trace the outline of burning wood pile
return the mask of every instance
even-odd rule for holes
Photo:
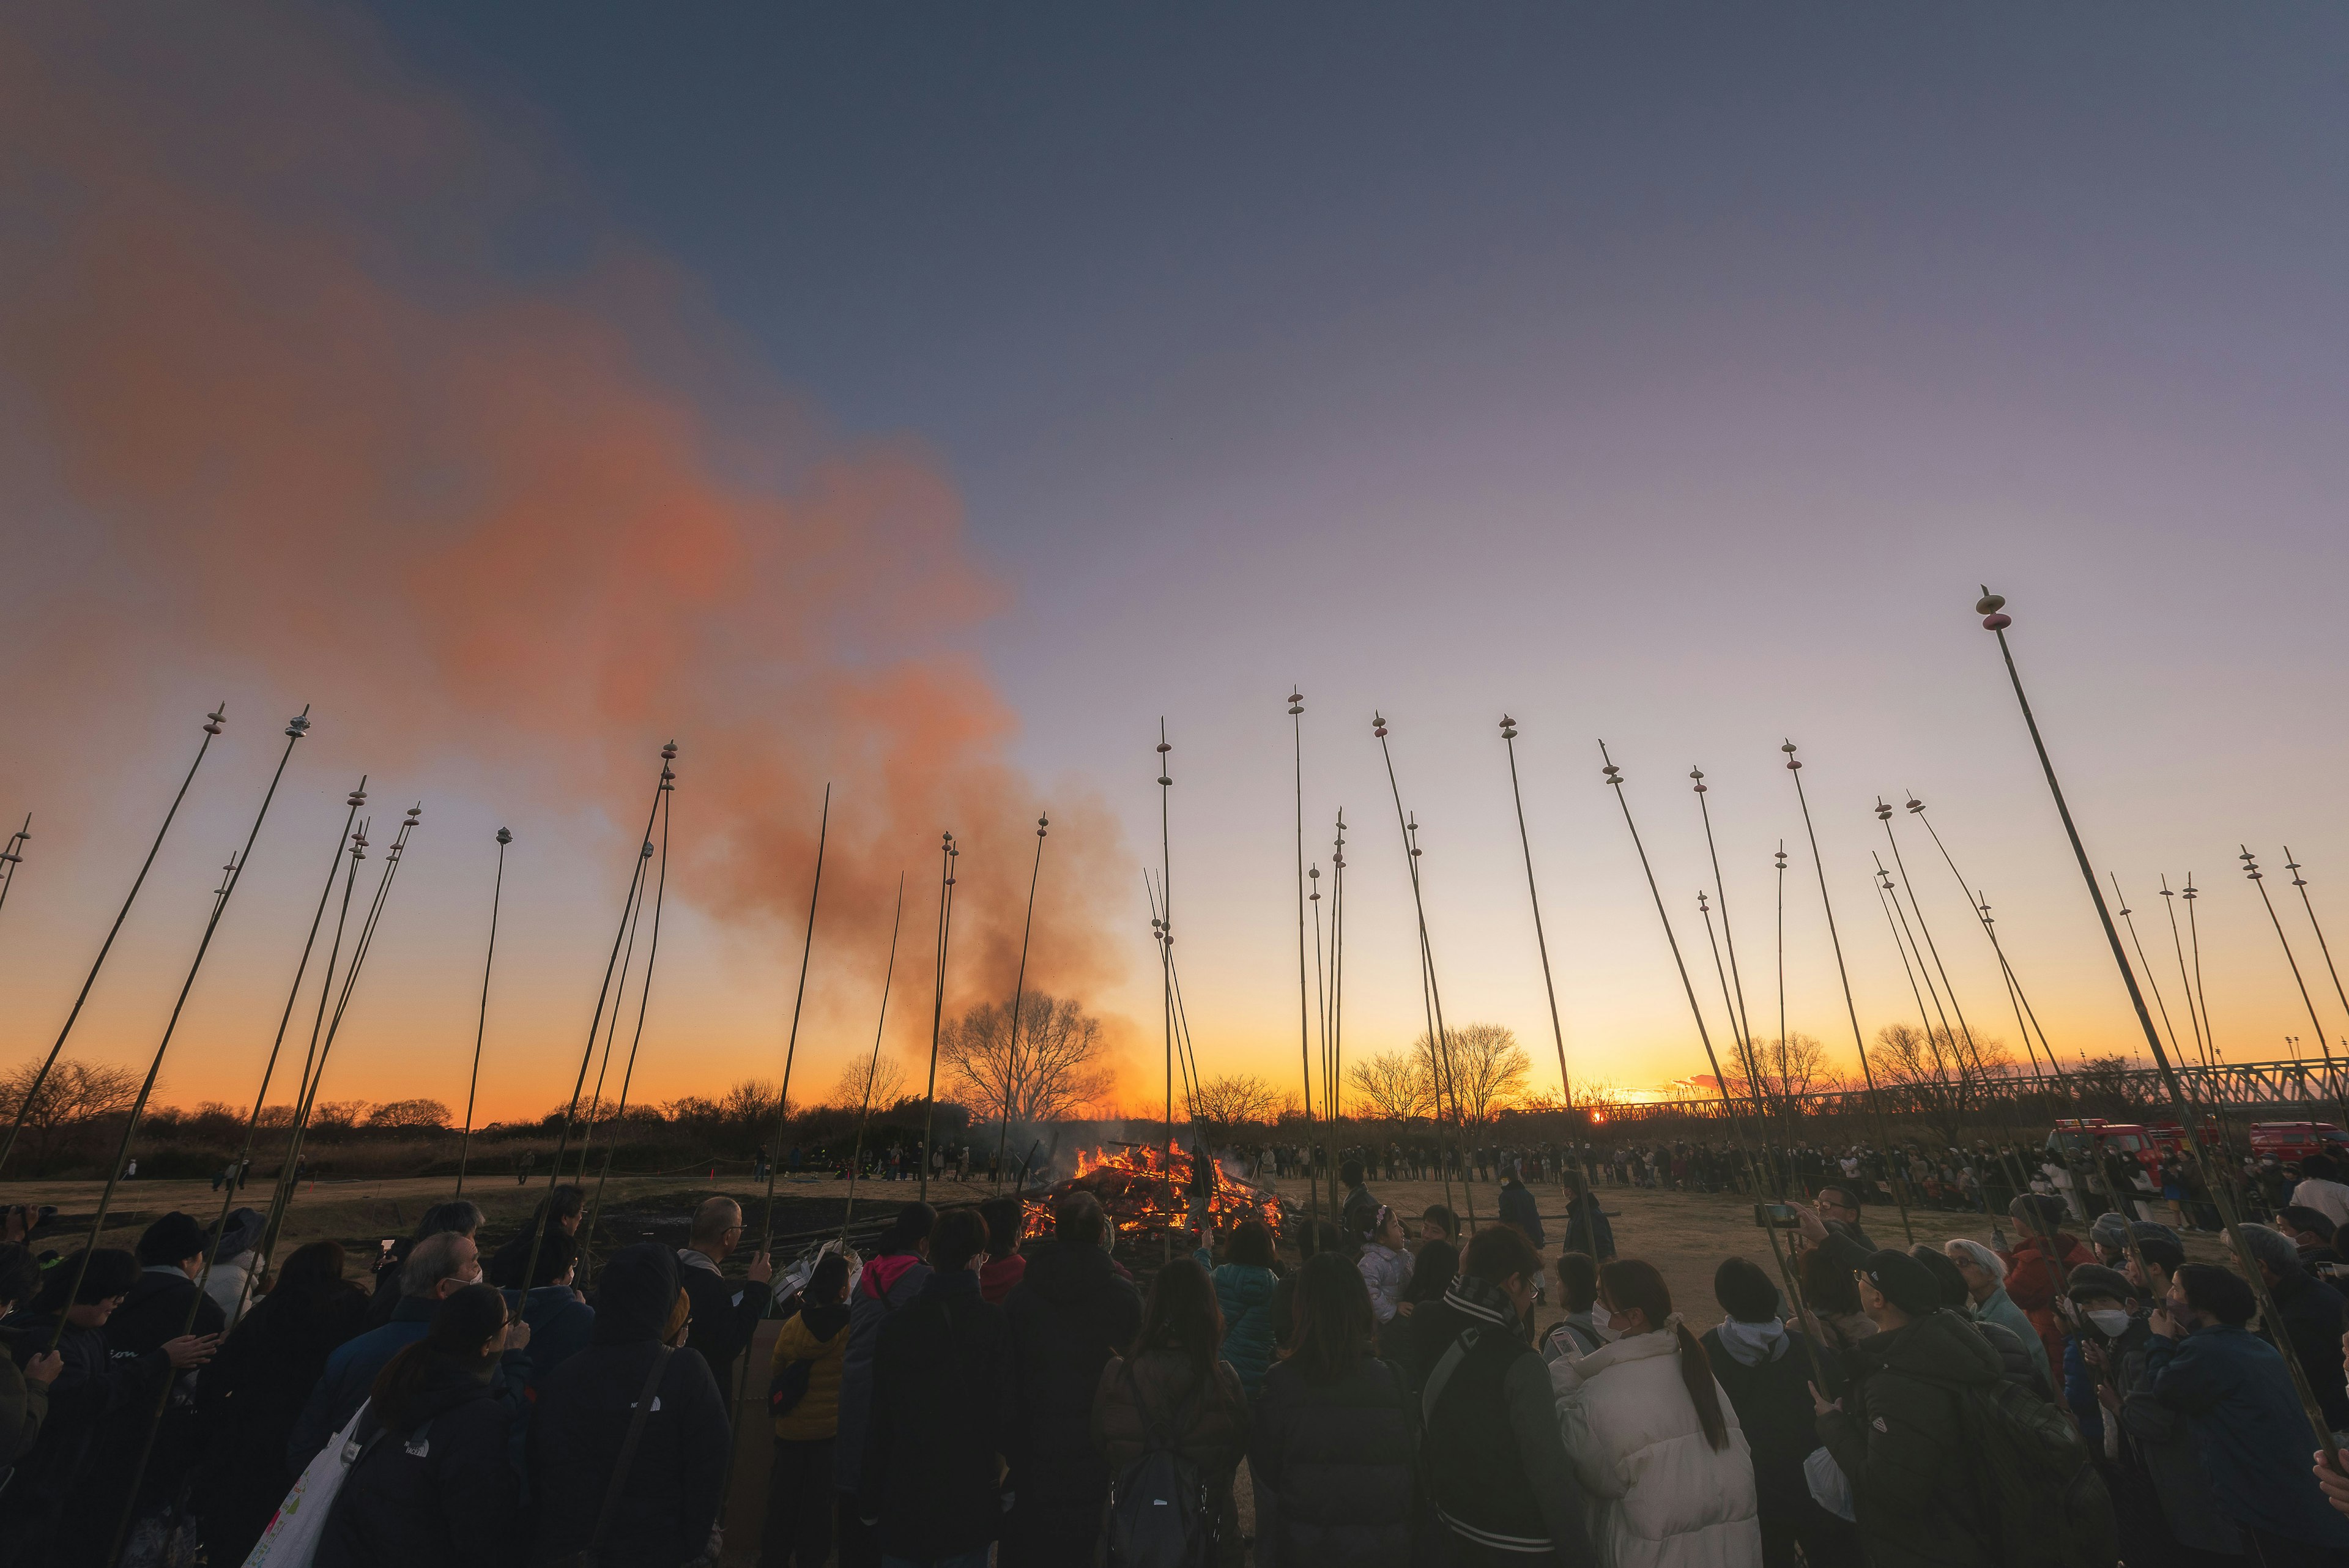
[[[1075,1175],[1027,1199],[1024,1211],[1030,1235],[1049,1231],[1052,1208],[1061,1197],[1079,1190],[1093,1192],[1122,1235],[1190,1229],[1195,1157],[1177,1147],[1170,1159],[1164,1149],[1137,1143],[1110,1151],[1080,1151]],[[1247,1220],[1260,1220],[1279,1234],[1290,1205],[1273,1191],[1233,1178],[1210,1158],[1206,1203],[1210,1225],[1226,1231]]]

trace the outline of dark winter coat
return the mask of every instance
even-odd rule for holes
[[[1440,1300],[1418,1307],[1420,1351],[1429,1355],[1417,1388],[1423,1419],[1423,1467],[1435,1517],[1453,1538],[1532,1564],[1578,1565],[1592,1562],[1587,1504],[1564,1445],[1547,1364],[1526,1343],[1512,1305],[1496,1286],[1463,1273]]]
[[[410,1413],[411,1424],[405,1432],[383,1433],[347,1471],[328,1514],[315,1556],[316,1568],[404,1568],[427,1563],[461,1568],[512,1568],[521,1546],[518,1480],[509,1456],[511,1414],[481,1370],[456,1365],[436,1366]],[[370,1407],[354,1435],[364,1446],[377,1437],[382,1424]]]
[[[699,1252],[688,1250],[679,1253],[679,1279],[692,1303],[692,1318],[686,1346],[703,1355],[730,1404],[735,1395],[741,1361],[772,1298],[769,1285],[725,1277]]]
[[[616,1252],[603,1270],[593,1344],[566,1361],[539,1386],[530,1439],[532,1490],[540,1521],[531,1561],[557,1563],[586,1549],[612,1482],[632,1414],[660,1347],[657,1339],[679,1289],[675,1252],[654,1243],[638,1243]],[[657,1384],[641,1439],[620,1486],[612,1527],[602,1546],[605,1568],[678,1568],[703,1552],[717,1520],[730,1452],[730,1430],[722,1397],[707,1363],[696,1355],[672,1354]]]
[[[1538,1250],[1547,1245],[1534,1194],[1513,1175],[1501,1188],[1499,1195],[1499,1221],[1516,1227]]]
[[[102,1330],[67,1327],[57,1345],[64,1367],[50,1387],[47,1416],[31,1449],[16,1461],[0,1512],[0,1563],[37,1562],[61,1525],[77,1482],[110,1420],[128,1412],[150,1410],[158,1382],[169,1370],[169,1360],[160,1350],[133,1357],[113,1358]],[[54,1315],[19,1313],[6,1320],[6,1349],[20,1369],[32,1356],[45,1352],[57,1322]]]
[[[109,1317],[103,1330],[111,1358],[119,1360],[158,1353],[165,1343],[184,1334],[222,1334],[226,1322],[223,1311],[179,1268],[150,1266]],[[203,1437],[198,1421],[197,1386],[204,1373],[180,1374],[148,1457],[136,1503],[141,1514],[162,1508],[176,1497],[188,1475],[202,1461]],[[67,1507],[78,1511],[101,1512],[120,1508],[122,1481],[138,1463],[154,1409],[150,1397],[109,1414],[103,1421]],[[191,1303],[195,1309],[192,1330],[187,1326]]]
[[[1583,1252],[1603,1262],[1617,1255],[1610,1222],[1596,1193],[1587,1190],[1569,1199],[1566,1231],[1562,1245],[1562,1251]]]
[[[2162,1407],[2188,1417],[2220,1508],[2237,1524],[2337,1552],[2349,1549],[2349,1521],[2325,1503],[2311,1475],[2306,1422],[2280,1353],[2266,1341],[2240,1327],[2221,1324],[2195,1330],[2180,1341],[2154,1336],[2146,1349],[2146,1376],[2151,1393]]]
[[[217,1561],[240,1563],[262,1533],[296,1477],[284,1463],[287,1444],[313,1387],[319,1382],[331,1353],[360,1333],[368,1298],[356,1285],[344,1282],[322,1293],[283,1285],[254,1303],[222,1344],[217,1357],[204,1367],[198,1387],[199,1404],[209,1437],[209,1453],[194,1490],[207,1547]]]
[[[2298,1267],[2282,1273],[2270,1287],[2292,1347],[2296,1354],[2329,1428],[2337,1431],[2349,1428],[2349,1389],[2344,1389],[2343,1337],[2344,1300],[2338,1291]]]
[[[1106,1251],[1054,1239],[1039,1243],[1029,1254],[1028,1270],[1004,1303],[1014,1358],[1014,1407],[1008,1440],[1013,1502],[1003,1555],[1020,1564],[1091,1563],[1094,1556],[1111,1472],[1091,1437],[1092,1412],[1102,1369],[1114,1354],[1131,1344],[1140,1326],[1142,1302],[1133,1282],[1120,1276]]]
[[[1848,1532],[1850,1525],[1828,1513],[1812,1499],[1804,1468],[1807,1457],[1820,1446],[1811,1395],[1814,1353],[1829,1398],[1846,1392],[1845,1366],[1835,1351],[1823,1345],[1806,1345],[1800,1331],[1789,1330],[1775,1358],[1749,1366],[1731,1354],[1716,1326],[1701,1338],[1713,1375],[1727,1396],[1749,1446],[1760,1518],[1766,1534],[1781,1529],[1802,1532],[1807,1540],[1814,1532]]]
[[[1998,1355],[2003,1377],[2040,1397],[2053,1402],[2055,1397],[2039,1343],[2034,1339],[2028,1342],[2002,1324],[1978,1318],[1968,1318],[1967,1323]]]
[[[2242,1534],[2220,1502],[2201,1454],[2201,1438],[2193,1417],[2161,1403],[2153,1391],[2148,1361],[2153,1338],[2148,1333],[2142,1344],[2121,1355],[2121,1428],[2135,1448],[2170,1536],[2182,1546],[2224,1557],[2239,1555],[2245,1549]]]
[[[13,1356],[0,1355],[0,1486],[4,1486],[13,1462],[33,1447],[47,1412],[49,1385],[26,1379]]]
[[[1340,1563],[1358,1568],[1407,1568],[1411,1559],[1417,1405],[1398,1368],[1366,1356],[1344,1377],[1331,1384],[1312,1384],[1291,1361],[1271,1368],[1253,1408],[1247,1455],[1255,1496],[1257,1568],[1314,1568]]]
[[[896,1310],[879,1331],[858,1505],[862,1518],[875,1524],[884,1556],[924,1563],[979,1551],[999,1535],[1002,1516],[999,1478],[1006,1417],[1011,1407],[1009,1329],[1001,1309],[982,1300],[978,1274],[968,1270],[931,1273],[914,1300]]]
[[[1174,1350],[1155,1350],[1132,1360],[1113,1356],[1103,1367],[1093,1404],[1091,1434],[1114,1477],[1142,1455],[1152,1422],[1167,1422],[1174,1428],[1174,1450],[1197,1470],[1206,1486],[1218,1524],[1217,1563],[1227,1568],[1239,1568],[1243,1550],[1232,1490],[1234,1476],[1248,1442],[1248,1411],[1236,1370],[1220,1359],[1214,1364],[1214,1387],[1198,1387],[1189,1356]]]
[[[1818,1436],[1852,1484],[1860,1532],[1875,1568],[1997,1568],[1994,1526],[1983,1518],[1960,1408],[1961,1389],[1990,1384],[2004,1374],[1999,1355],[1966,1319],[1945,1309],[1861,1341],[1846,1357],[1856,1385],[1844,1397],[1842,1408],[1816,1417]]]
[[[851,1293],[849,1337],[843,1363],[834,1454],[835,1487],[852,1495],[858,1491],[874,1375],[874,1349],[881,1328],[894,1312],[913,1301],[933,1271],[918,1254],[909,1251],[877,1256],[864,1266]]]
[[[1340,1229],[1345,1251],[1351,1257],[1363,1246],[1376,1227],[1379,1202],[1363,1186],[1356,1186],[1348,1189],[1343,1200],[1340,1215]]]
[[[528,1353],[533,1386],[541,1383],[567,1360],[593,1343],[595,1313],[570,1286],[546,1285],[532,1289],[523,1308],[523,1320],[531,1331]],[[502,1292],[511,1315],[518,1293],[511,1289]]]

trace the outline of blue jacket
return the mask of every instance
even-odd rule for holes
[[[532,1334],[527,1351],[530,1364],[529,1386],[535,1388],[572,1355],[589,1346],[595,1324],[595,1313],[568,1286],[550,1285],[533,1288],[522,1315]],[[502,1292],[511,1315],[517,1293],[510,1289]]]
[[[2195,1444],[2220,1509],[2238,1523],[2332,1551],[2349,1549],[2349,1521],[2327,1505],[2311,1473],[2308,1426],[2281,1355],[2273,1347],[2242,1327],[2222,1324],[2193,1331],[2180,1342],[2156,1336],[2147,1348],[2147,1376],[2157,1402],[2190,1418]]]
[[[1194,1254],[1202,1266],[1210,1268],[1216,1294],[1226,1326],[1221,1355],[1237,1371],[1243,1387],[1252,1399],[1261,1387],[1275,1354],[1278,1335],[1273,1318],[1273,1300],[1278,1280],[1270,1270],[1261,1266],[1229,1262],[1216,1266],[1203,1249]]]
[[[320,1449],[339,1431],[367,1397],[377,1376],[400,1350],[425,1338],[440,1304],[436,1298],[401,1298],[387,1323],[343,1344],[332,1353],[289,1438],[285,1459],[290,1473],[299,1476]]]

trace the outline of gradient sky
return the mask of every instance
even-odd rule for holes
[[[654,753],[674,730],[682,746],[676,866],[639,1091],[657,1098],[775,1075],[787,1024],[816,797],[828,773],[853,844],[820,927],[796,1098],[869,1039],[894,868],[910,875],[891,1048],[926,1042],[936,832],[985,923],[948,979],[957,1006],[1007,990],[1039,807],[1067,822],[1047,845],[1048,980],[1124,1023],[1130,1104],[1146,1097],[1159,1058],[1147,915],[1138,884],[1157,846],[1156,721],[1171,731],[1175,914],[1191,1018],[1208,1069],[1297,1078],[1296,929],[1288,691],[1304,691],[1308,855],[1326,863],[1332,811],[1351,822],[1349,1052],[1402,1045],[1421,1025],[1394,807],[1369,719],[1391,725],[1403,803],[1423,823],[1428,918],[1448,1018],[1512,1024],[1556,1083],[1496,722],[1524,726],[1519,756],[1571,1067],[1619,1086],[1703,1070],[1615,802],[1599,784],[1603,735],[1629,789],[1684,944],[1705,876],[1687,771],[1702,765],[1757,1023],[1775,1033],[1770,851],[1795,853],[1786,888],[1788,1021],[1851,1064],[1851,1034],[1778,745],[1804,746],[1806,777],[1863,1026],[1915,1021],[1867,857],[1884,842],[1868,806],[1914,789],[1979,885],[2065,1054],[2131,1048],[2134,1026],[1995,657],[1970,608],[1985,580],[2012,599],[2015,646],[2098,867],[2128,892],[2165,966],[2158,878],[2195,872],[2215,1028],[2235,1060],[2311,1033],[2238,841],[2275,868],[2287,841],[2349,943],[2349,843],[2339,805],[2347,18],[2319,6],[636,8],[456,4],[171,22],[179,51],[56,10],[0,25],[0,82],[96,80],[95,107],[0,119],[0,155],[47,190],[117,179],[59,149],[119,113],[169,217],[221,276],[263,255],[237,236],[296,223],[305,255],[347,253],[366,309],[333,291],[296,327],[252,309],[173,362],[162,393],[85,389],[71,369],[123,296],[45,274],[37,306],[0,306],[0,508],[16,612],[0,640],[24,710],[0,758],[0,810],[32,811],[36,836],[0,930],[0,1057],[46,1050],[195,740],[195,717],[225,695],[233,712],[84,1023],[77,1052],[143,1061],[285,713],[320,702],[166,1075],[171,1098],[249,1096],[352,776],[373,768],[382,827],[413,797],[428,810],[326,1094],[455,1100],[471,1048],[495,826],[520,836],[509,862],[484,1107],[535,1111],[564,1097],[578,1058]],[[550,401],[520,472],[544,485],[680,409],[737,523],[692,591],[640,617],[638,579],[663,579],[698,504],[674,488],[548,498],[537,556],[453,554],[420,609],[378,622],[365,607],[414,546],[408,513],[299,510],[267,535],[206,500],[212,420],[230,420],[264,378],[219,347],[281,335],[285,358],[323,368],[291,412],[350,395],[385,471],[431,478],[461,443],[417,412],[479,338],[490,389],[461,413]],[[1903,839],[1961,1000],[1980,1031],[2013,1041],[1979,932],[1922,838]],[[398,421],[367,400],[383,298],[432,327]],[[233,428],[242,463],[336,495],[339,447]],[[459,594],[467,648],[512,615],[517,649],[453,662],[400,640]],[[555,626],[534,608],[552,563],[608,556],[622,564]],[[532,663],[597,660],[596,700],[539,723]],[[821,571],[757,498],[834,493]],[[574,402],[569,351],[610,323],[619,396]],[[2349,1033],[2295,898],[2287,926],[2328,1033]],[[52,213],[0,228],[0,287],[38,265]],[[634,680],[631,649],[707,629],[722,649]],[[209,617],[182,605],[243,574],[279,591]],[[770,703],[769,669],[814,670],[827,696]],[[192,287],[158,312],[201,326],[216,291]],[[317,158],[289,218],[279,166]]]

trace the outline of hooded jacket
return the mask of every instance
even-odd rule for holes
[[[428,1351],[437,1361],[402,1432],[383,1434],[347,1471],[327,1516],[314,1558],[316,1568],[399,1568],[428,1563],[462,1568],[512,1568],[520,1546],[518,1480],[509,1456],[511,1414],[492,1386],[496,1367],[467,1367]],[[365,1446],[383,1425],[370,1407],[353,1436]]]
[[[975,1272],[929,1272],[916,1298],[895,1312],[878,1332],[874,1362],[874,1375],[858,1502],[863,1517],[877,1523],[877,1541],[885,1558],[928,1563],[984,1549],[999,1534],[1003,1513],[999,1488],[1003,1426],[1010,1402],[1008,1329],[1001,1309],[982,1301]]]
[[[1993,1529],[1982,1514],[1959,1403],[1960,1391],[2002,1376],[2000,1356],[1963,1317],[1945,1309],[1861,1341],[1846,1358],[1856,1383],[1837,1408],[1817,1417],[1818,1436],[1852,1485],[1859,1529],[1875,1568],[1924,1568],[1928,1565],[1998,1568]]]
[[[1824,1528],[1848,1533],[1849,1526],[1829,1515],[1812,1500],[1804,1464],[1819,1445],[1809,1386],[1814,1378],[1813,1355],[1830,1398],[1844,1392],[1844,1367],[1834,1349],[1806,1343],[1798,1332],[1790,1331],[1769,1348],[1771,1354],[1750,1365],[1732,1354],[1717,1326],[1701,1337],[1716,1378],[1736,1412],[1752,1462],[1759,1520],[1810,1532]]]
[[[837,1429],[842,1372],[848,1341],[850,1309],[844,1303],[805,1306],[780,1325],[771,1362],[770,1385],[794,1361],[811,1362],[806,1390],[789,1412],[772,1418],[773,1436],[780,1441],[809,1441],[833,1438]]]
[[[1499,1191],[1499,1219],[1501,1222],[1516,1226],[1538,1251],[1547,1245],[1535,1197],[1514,1172]]]
[[[617,1251],[603,1268],[592,1344],[570,1358],[540,1386],[531,1429],[531,1471],[539,1522],[531,1560],[557,1563],[586,1549],[607,1495],[611,1494],[626,1433],[680,1287],[673,1251],[647,1241]],[[612,1525],[602,1547],[603,1568],[674,1568],[702,1554],[717,1520],[730,1447],[724,1400],[705,1360],[681,1352],[669,1357],[657,1386],[639,1445],[618,1488]]]
[[[1583,1252],[1601,1262],[1612,1259],[1616,1253],[1610,1221],[1595,1192],[1587,1189],[1568,1199],[1567,1225],[1562,1251]]]
[[[1417,1404],[1396,1367],[1367,1355],[1345,1376],[1327,1385],[1309,1381],[1293,1360],[1272,1367],[1252,1408],[1247,1454],[1257,1511],[1257,1568],[1312,1568],[1342,1563],[1353,1568],[1407,1568],[1411,1559]]]
[[[1753,1461],[1732,1400],[1714,1385],[1726,1431],[1724,1447],[1712,1447],[1682,1376],[1682,1351],[1676,1324],[1612,1341],[1591,1354],[1549,1364],[1563,1441],[1583,1489],[1597,1500],[1590,1528],[1600,1563],[1613,1568],[1742,1568],[1759,1561],[1761,1546]]]
[[[895,1311],[913,1301],[933,1271],[918,1253],[908,1251],[876,1257],[864,1266],[851,1293],[851,1314],[838,1397],[834,1469],[835,1487],[852,1495],[858,1491],[873,1389],[874,1352],[880,1330]]]
[[[1233,1366],[1252,1399],[1261,1386],[1275,1353],[1277,1337],[1272,1306],[1279,1278],[1269,1269],[1259,1265],[1228,1262],[1217,1266],[1203,1248],[1194,1257],[1208,1270],[1226,1326],[1223,1355]]]
[[[2120,1357],[2121,1407],[2118,1423],[2135,1449],[2170,1536],[2180,1545],[2220,1557],[2236,1557],[2244,1551],[2244,1537],[2226,1510],[2221,1507],[2201,1453],[2201,1437],[2193,1416],[2165,1404],[2155,1395],[2147,1365],[2154,1338],[2148,1332],[2134,1348],[2125,1349]]]
[[[2060,1280],[2045,1238],[2025,1234],[2005,1256],[2010,1269],[2003,1285],[2012,1301],[2027,1314],[2045,1351],[2050,1386],[2056,1384],[2063,1358],[2064,1328],[2054,1314],[2054,1303],[2060,1291]],[[2094,1255],[2068,1232],[2060,1232],[2054,1238],[2054,1258],[2061,1258],[2064,1276],[2071,1269],[2095,1262]]]
[[[1413,1255],[1374,1241],[1364,1244],[1357,1260],[1357,1267],[1369,1293],[1375,1320],[1382,1326],[1393,1318],[1404,1289],[1410,1282],[1413,1262]]]
[[[1005,1301],[1014,1367],[1012,1422],[1007,1438],[1013,1501],[1008,1542],[1023,1563],[1091,1563],[1110,1478],[1107,1463],[1091,1438],[1092,1412],[1102,1369],[1116,1351],[1131,1344],[1139,1330],[1142,1310],[1140,1294],[1101,1248],[1054,1239],[1037,1244],[1020,1283]]]

